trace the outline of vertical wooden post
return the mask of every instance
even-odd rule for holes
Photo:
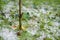
[[[22,18],[21,9],[21,0],[19,0],[19,30],[21,30],[21,24],[22,26],[21,21],[21,16]]]

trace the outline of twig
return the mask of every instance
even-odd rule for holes
[[[22,16],[21,11],[21,0],[19,0],[19,30],[21,30],[21,24],[22,26],[21,21]]]

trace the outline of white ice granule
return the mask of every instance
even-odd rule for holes
[[[46,14],[47,12],[48,11],[44,10],[44,8],[42,8],[40,9],[43,14]]]
[[[58,22],[54,22],[53,25],[58,26],[60,25]]]
[[[38,40],[43,40],[46,36],[44,32],[40,32],[41,36],[36,39]]]
[[[2,28],[2,30],[0,30],[0,36],[3,37],[4,40],[17,40],[17,36],[13,30],[10,30],[6,28]]]
[[[27,28],[27,32],[32,33],[30,34],[35,35],[39,28],[37,25],[36,26]]]
[[[9,13],[11,8],[15,5],[14,4],[13,2],[9,2],[4,8],[3,12],[5,13]]]
[[[9,18],[10,14],[5,14],[6,18]]]

